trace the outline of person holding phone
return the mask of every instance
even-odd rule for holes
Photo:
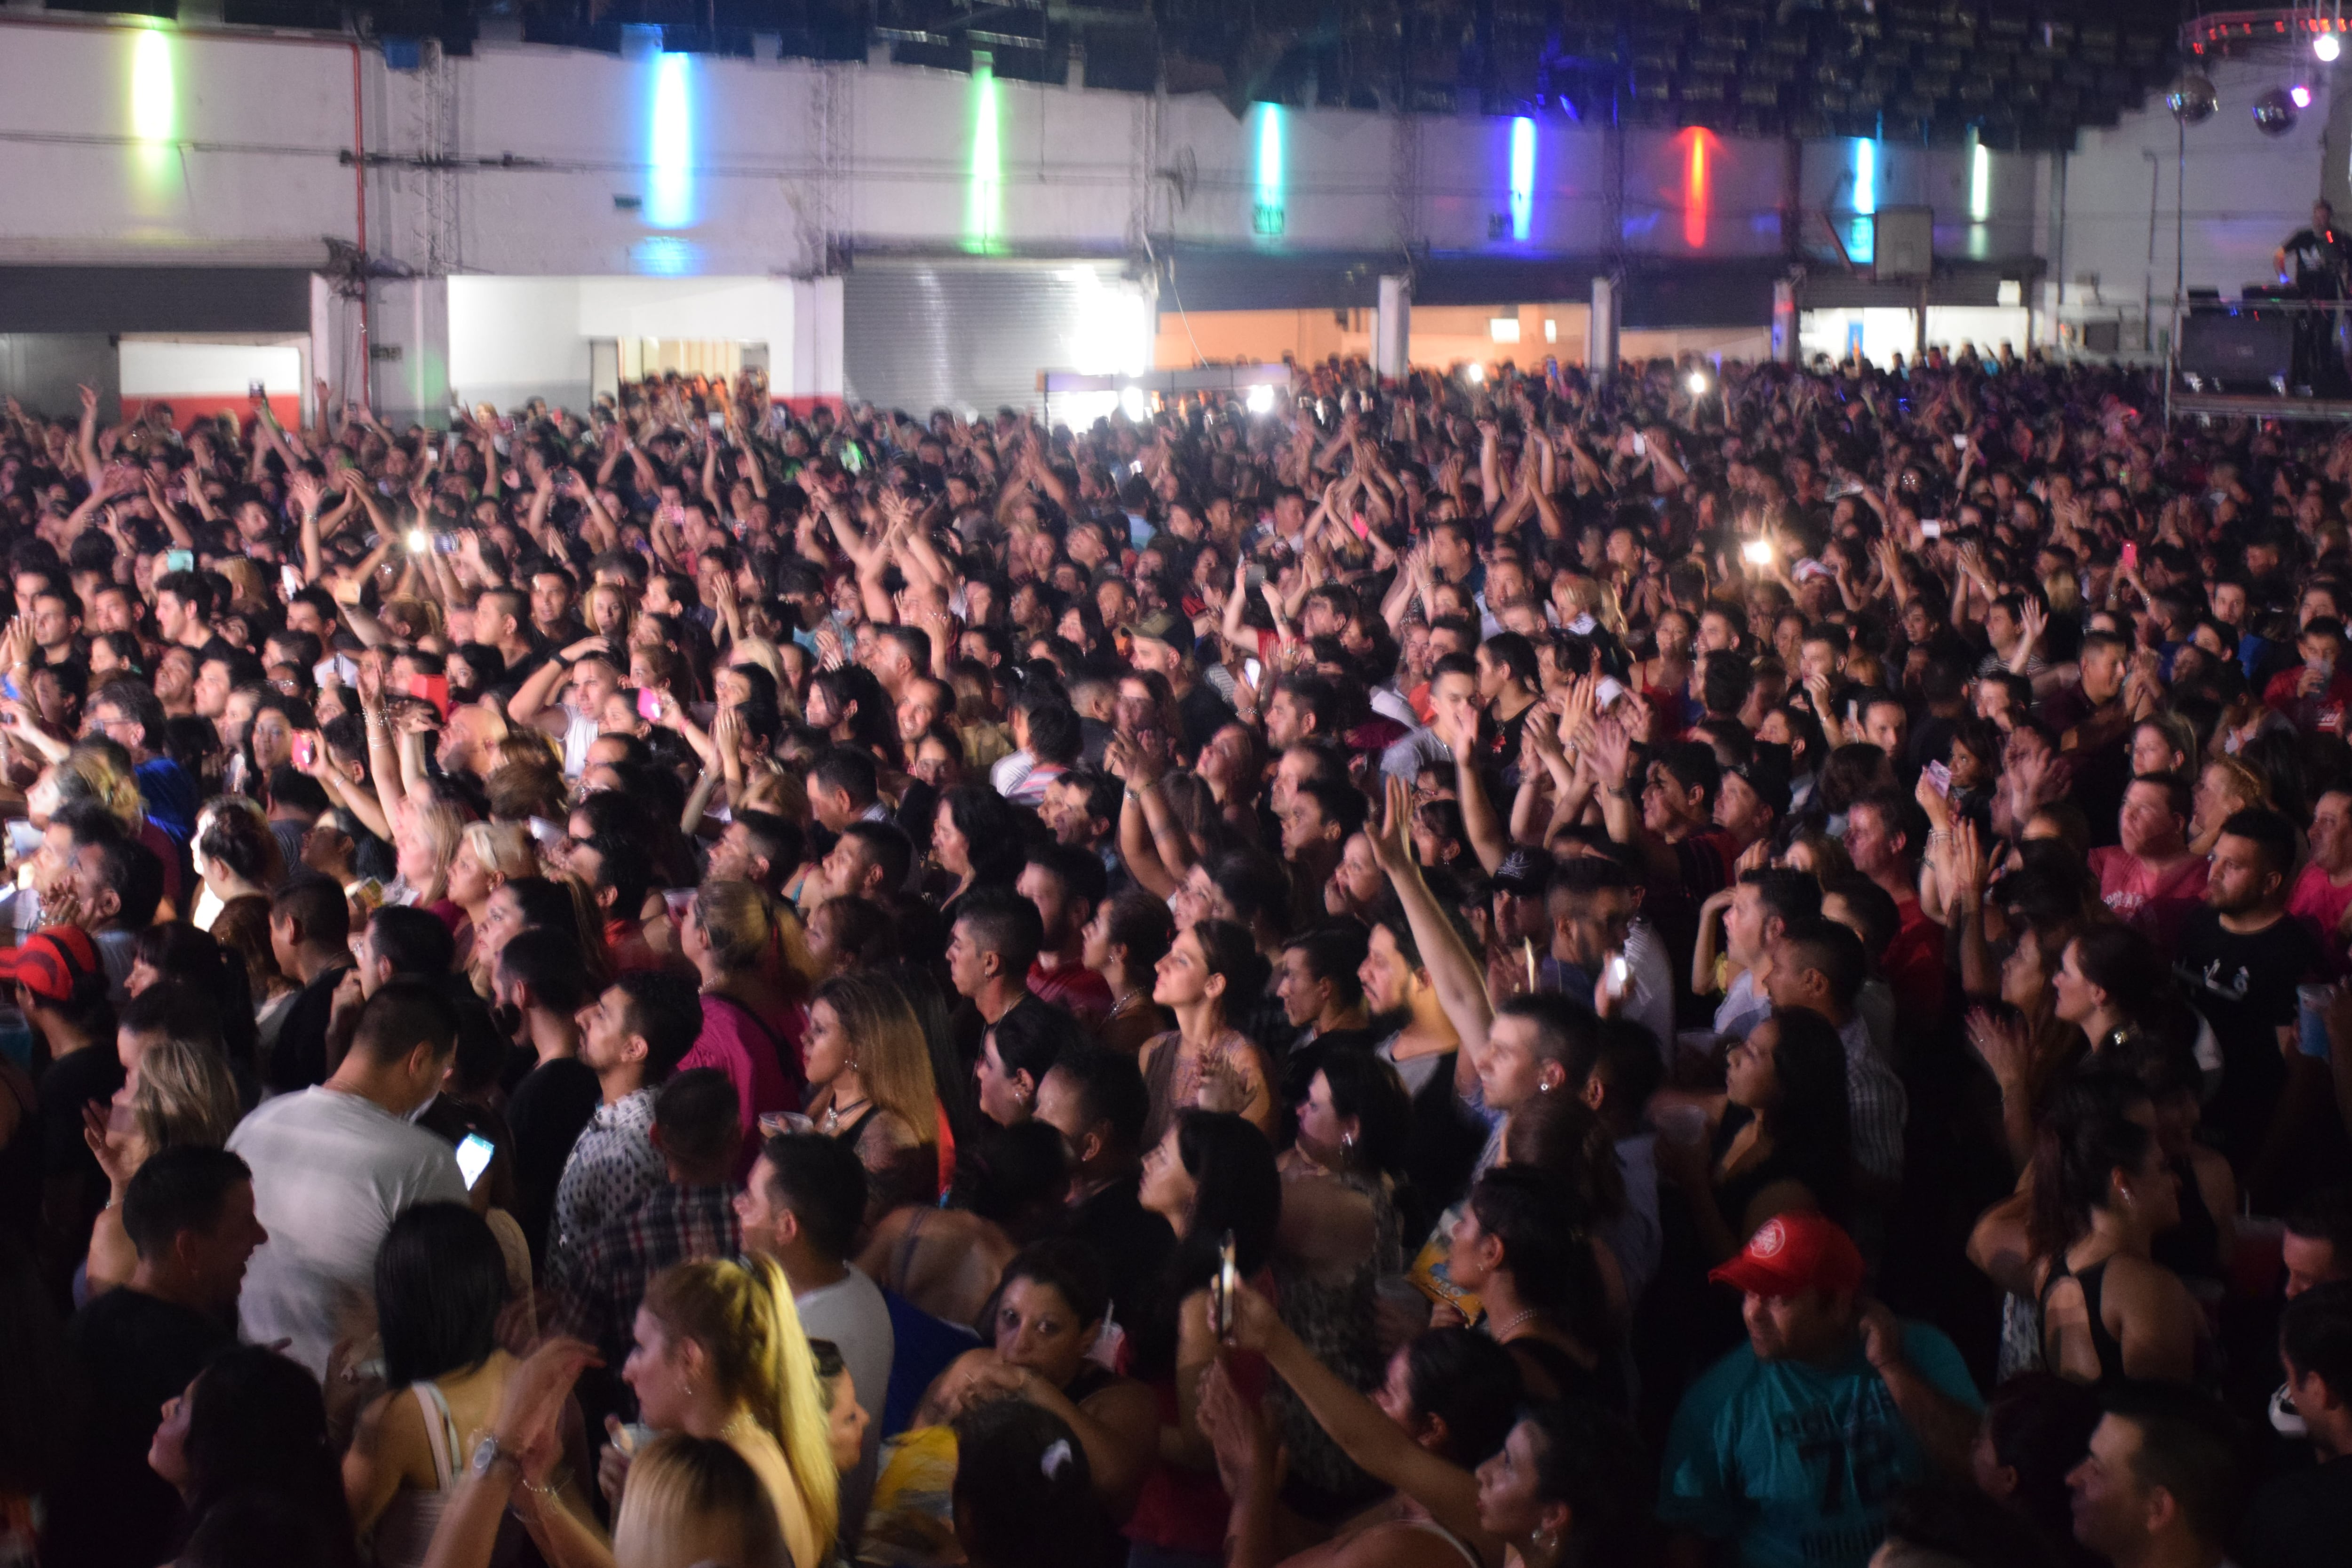
[[[2306,622],[2296,640],[2302,664],[2284,669],[2271,679],[2263,689],[2263,707],[2288,719],[2303,735],[2345,736],[2347,708],[2352,708],[2352,670],[2346,668],[2347,632],[2343,621],[2322,616]]]

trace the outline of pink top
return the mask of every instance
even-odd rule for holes
[[[2347,908],[2352,906],[2352,880],[2339,887],[2332,882],[2325,868],[2314,863],[2306,867],[2296,882],[2286,906],[2289,913],[2304,920],[2319,938],[2324,951],[2329,955],[2331,973],[2342,971],[2347,944],[2339,933]]]
[[[2172,956],[2182,922],[2201,902],[2210,870],[2206,858],[2190,855],[2161,876],[2120,846],[2093,849],[2088,857],[2090,868],[2098,877],[2103,901],[2118,919],[2140,931],[2157,943],[2168,960]]]
[[[694,1046],[677,1064],[678,1070],[709,1067],[724,1072],[736,1088],[740,1103],[739,1121],[744,1135],[738,1175],[748,1173],[760,1151],[759,1116],[801,1110],[802,1062],[798,1008],[786,1017],[761,1017],[733,999],[708,994],[702,997],[703,1028]]]

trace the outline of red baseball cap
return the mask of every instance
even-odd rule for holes
[[[88,991],[105,987],[104,968],[91,937],[76,926],[61,925],[40,930],[14,949],[0,950],[0,984],[20,982],[36,994],[53,1002],[72,1002],[79,987]],[[99,984],[95,987],[83,986],[81,983],[94,977]]]
[[[1785,1298],[1815,1288],[1838,1294],[1857,1291],[1864,1278],[1864,1259],[1846,1231],[1818,1213],[1801,1211],[1775,1216],[1759,1228],[1738,1258],[1710,1271],[1709,1279],[1753,1294]]]

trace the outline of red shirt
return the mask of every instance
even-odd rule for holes
[[[2191,856],[2160,876],[2121,846],[2092,849],[2088,864],[2099,879],[2103,902],[2120,919],[2154,941],[2168,958],[2172,954],[2182,922],[2201,901],[2210,868],[2205,858]]]
[[[1897,901],[1900,929],[1883,957],[1883,968],[1897,1002],[1898,1015],[1907,1023],[1924,1024],[1936,1016],[1943,1005],[1946,981],[1945,958],[1945,927],[1926,917],[1916,897],[1906,896]]]
[[[651,948],[644,934],[641,921],[615,918],[606,922],[603,934],[615,976],[639,972],[658,970],[666,966]]]
[[[2306,667],[2300,666],[2279,672],[2268,682],[2262,696],[2265,707],[2288,718],[2303,731],[2343,735],[2347,707],[2352,707],[2352,670],[2337,669],[2323,688],[2306,696],[2298,691]]]
[[[2329,958],[2331,973],[2341,973],[2344,968],[2346,944],[2339,933],[2346,910],[2352,905],[2352,880],[2340,887],[2334,884],[2324,868],[2315,863],[2305,868],[2294,887],[2286,907],[2289,913],[2304,920],[2313,930]]]
[[[1090,1032],[1108,1016],[1115,1002],[1107,980],[1081,964],[1070,963],[1048,971],[1040,962],[1034,963],[1027,978],[1027,989],[1041,999],[1062,1007],[1073,1014]]]

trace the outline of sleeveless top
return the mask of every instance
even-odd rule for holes
[[[404,1487],[395,1493],[376,1523],[373,1533],[375,1563],[381,1568],[422,1568],[444,1509],[460,1480],[468,1473],[468,1457],[461,1453],[462,1440],[450,1410],[437,1385],[428,1381],[412,1384],[409,1391],[418,1405],[433,1461],[437,1487],[431,1490]],[[512,1513],[502,1517],[491,1562],[500,1567],[516,1562],[526,1538]]]
[[[2103,1388],[2122,1382],[2126,1376],[2121,1343],[2105,1325],[2101,1308],[2104,1274],[2108,1259],[2088,1266],[2078,1273],[2072,1269],[2062,1250],[2053,1260],[2053,1266],[2040,1295],[2042,1352],[2046,1366],[2053,1372],[2060,1370],[2060,1357],[2053,1345],[2048,1304],[2052,1292],[2063,1279],[2074,1278],[2082,1292],[2091,1342],[2099,1368],[2099,1376],[2091,1386]]]

